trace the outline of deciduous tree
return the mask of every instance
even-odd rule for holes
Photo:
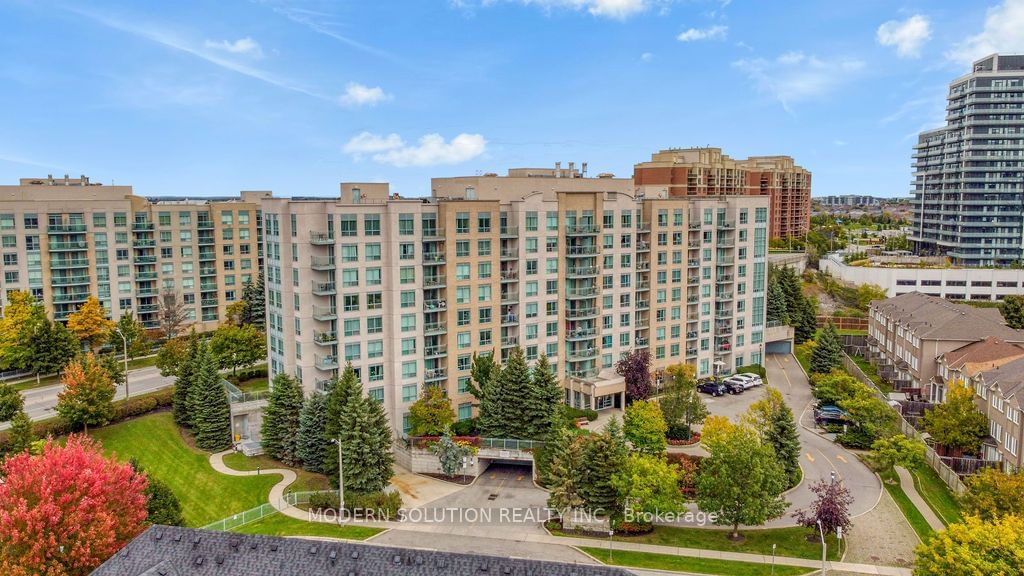
[[[310,472],[321,473],[325,472],[324,464],[330,445],[330,439],[326,434],[327,412],[327,395],[320,393],[313,393],[306,399],[300,417],[298,454],[304,468]]]
[[[810,485],[810,489],[817,497],[807,510],[800,509],[792,516],[802,525],[816,531],[820,521],[821,528],[825,533],[836,534],[841,527],[843,531],[848,531],[852,525],[852,520],[849,514],[849,508],[853,501],[853,497],[849,489],[842,482],[819,480]]]
[[[23,369],[29,367],[33,348],[32,337],[38,326],[46,321],[45,309],[29,292],[15,290],[7,294],[8,303],[3,309],[4,314],[0,321],[0,369],[5,370]]]
[[[651,395],[651,376],[650,371],[651,357],[648,349],[638,349],[627,352],[615,365],[616,373],[624,378],[627,398],[631,400],[645,400]]]
[[[986,468],[966,478],[967,490],[960,498],[963,515],[977,516],[988,523],[1004,516],[1015,515],[1024,518],[1024,472],[1007,473],[993,468]]]
[[[14,385],[6,383],[0,383],[0,422],[9,421],[24,407],[24,398]]]
[[[660,455],[665,452],[667,427],[660,407],[656,402],[647,400],[637,400],[627,407],[624,414],[624,433],[626,438],[631,444],[634,450],[648,455]]]
[[[635,453],[629,455],[622,466],[612,478],[612,484],[617,491],[619,499],[627,511],[648,513],[652,514],[674,512],[681,510],[683,506],[683,498],[679,488],[679,471],[676,466],[668,463],[663,457]]]
[[[262,446],[268,455],[290,466],[296,465],[299,461],[299,440],[300,418],[303,406],[303,393],[298,381],[284,373],[279,373],[273,379],[271,392],[264,412],[261,429]]]
[[[167,289],[161,292],[158,301],[158,316],[161,330],[164,335],[164,339],[168,341],[176,337],[183,327],[188,319],[184,301],[173,289]]]
[[[265,335],[252,325],[235,326],[230,324],[224,324],[215,331],[210,341],[210,350],[221,369],[232,369],[232,374],[236,374],[238,368],[250,366],[266,358],[266,344]]]
[[[1006,295],[1000,306],[1000,310],[1007,325],[1012,328],[1016,329],[1020,329],[1024,328],[1024,295]]]
[[[813,350],[810,359],[810,367],[812,373],[828,373],[842,365],[842,346],[839,339],[838,333],[833,323],[829,322],[821,331],[816,340],[816,345]]]
[[[957,381],[950,384],[945,401],[925,411],[923,422],[924,428],[938,444],[958,454],[976,455],[980,450],[981,442],[988,433],[988,418],[979,411],[974,402],[974,389],[962,382]]]
[[[693,366],[688,364],[678,364],[667,367],[666,371],[670,378],[670,382],[658,402],[664,417],[667,428],[668,437],[674,439],[689,439],[693,426],[702,423],[708,414],[707,407],[696,389],[695,370]]]
[[[896,465],[906,468],[911,469],[924,462],[925,446],[920,442],[899,434],[876,440],[872,445],[871,458],[882,471],[890,470]]]
[[[423,391],[420,398],[409,407],[410,436],[437,436],[442,434],[451,426],[455,419],[455,415],[448,398],[440,386],[428,386]]]
[[[782,496],[787,484],[784,470],[778,462],[771,447],[761,442],[755,430],[746,425],[732,425],[723,428],[711,444],[706,446],[712,455],[702,461],[697,482],[697,504],[703,512],[716,512],[715,524],[732,527],[732,538],[739,538],[739,525],[757,526],[780,516],[785,510],[787,504]]]
[[[162,376],[177,376],[180,370],[185,364],[191,360],[192,350],[191,345],[199,338],[193,330],[189,335],[177,337],[167,341],[159,350],[155,362]]]
[[[135,473],[130,466],[105,457],[98,446],[86,437],[72,435],[66,443],[48,442],[39,457],[23,452],[6,459],[1,469],[4,482],[0,484],[0,573],[12,576],[33,576],[37,575],[72,576],[88,574],[143,530],[146,517],[145,478]]]
[[[30,347],[31,348],[28,368],[35,373],[38,384],[41,375],[55,373],[65,366],[72,358],[80,352],[81,346],[76,336],[60,322],[53,322],[45,319],[37,324],[32,336]]]
[[[108,343],[117,353],[123,353],[124,345],[127,340],[127,351],[129,360],[144,355],[150,352],[150,342],[143,324],[135,316],[130,310],[123,313],[109,334]],[[122,333],[125,339],[121,338]]]
[[[87,431],[89,425],[100,426],[109,422],[113,415],[113,406],[112,401],[117,389],[109,374],[103,367],[101,362],[92,354],[88,353],[79,359],[73,360],[64,368],[61,379],[64,389],[58,395],[56,410],[60,417],[75,429],[83,426]]]
[[[891,436],[898,433],[898,415],[887,403],[870,392],[866,386],[857,391],[853,398],[844,399],[839,402],[839,406],[848,412],[850,417],[865,434],[875,439]]]
[[[968,517],[962,522],[949,525],[946,530],[934,533],[926,542],[917,547],[914,576],[960,576],[1021,574],[1024,566],[1024,516],[1007,516],[987,524],[976,517]]]
[[[79,340],[88,344],[90,348],[94,351],[108,339],[110,331],[114,327],[114,323],[108,319],[108,312],[96,297],[90,296],[77,310],[68,317],[67,322],[68,329],[77,336]]]

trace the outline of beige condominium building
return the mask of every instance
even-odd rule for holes
[[[135,195],[131,186],[98,184],[84,176],[77,178],[22,178],[18,185],[0,186],[0,237],[2,241],[3,271],[0,286],[4,305],[11,290],[29,291],[44,303],[52,318],[63,321],[90,296],[97,296],[114,320],[131,309],[148,329],[159,327],[159,296],[173,291],[183,303],[188,324],[201,331],[215,328],[225,317],[226,306],[241,297],[245,282],[257,274],[261,265],[260,199],[270,194],[265,192],[242,192],[239,198],[223,199],[147,198]]]
[[[655,373],[674,363],[689,362],[703,375],[732,371],[735,366],[762,361],[768,214],[768,199],[755,197],[660,198],[633,187],[632,181],[606,175],[587,179],[571,165],[568,169],[512,169],[508,174],[433,179],[430,198],[401,198],[390,193],[386,183],[342,183],[340,199],[264,199],[269,342],[270,372],[296,374],[307,390],[322,389],[350,361],[368,393],[383,402],[397,431],[406,428],[408,409],[426,386],[444,386],[460,420],[474,416],[474,399],[467,391],[473,354],[495,354],[503,361],[515,345],[522,347],[531,363],[544,353],[552,360],[570,405],[600,409],[624,405],[624,384],[613,368],[622,353],[643,347],[651,352]]]

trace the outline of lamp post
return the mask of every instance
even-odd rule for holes
[[[330,441],[338,446],[338,461],[339,483],[339,514],[344,508],[344,486],[343,463],[343,459],[341,439],[339,438]]]
[[[827,552],[826,542],[824,536],[822,524],[820,520],[818,520],[817,523],[821,537],[822,547],[822,567],[821,572],[822,576],[825,576],[827,572],[826,562]]]
[[[124,372],[125,394],[126,400],[129,396],[128,376],[128,364],[127,343],[127,339],[125,335],[119,327],[115,327],[115,331],[122,339],[124,347],[123,350]]]

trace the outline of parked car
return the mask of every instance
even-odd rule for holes
[[[747,388],[741,383],[736,381],[732,381],[729,379],[725,379],[722,383],[726,388],[727,392],[734,395],[742,394]]]
[[[708,394],[715,397],[720,397],[727,393],[727,387],[723,384],[714,380],[707,380],[697,384],[697,390],[702,393]]]
[[[832,424],[837,424],[841,425],[850,423],[849,413],[835,405],[826,405],[818,408],[814,411],[815,422],[817,425]]]
[[[748,377],[753,381],[755,386],[760,386],[764,384],[762,377],[758,374],[750,372],[744,372],[737,375]]]
[[[723,383],[729,384],[730,383],[740,386],[745,390],[757,386],[758,382],[746,375],[742,374],[736,374],[725,379]]]

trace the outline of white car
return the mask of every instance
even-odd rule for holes
[[[748,372],[746,373],[741,373],[738,375],[747,377],[753,380],[755,386],[759,386],[763,385],[763,381],[760,375],[753,373]]]
[[[736,374],[725,379],[723,383],[727,385],[731,383],[741,386],[744,390],[752,388],[758,385],[756,381],[745,374]]]

